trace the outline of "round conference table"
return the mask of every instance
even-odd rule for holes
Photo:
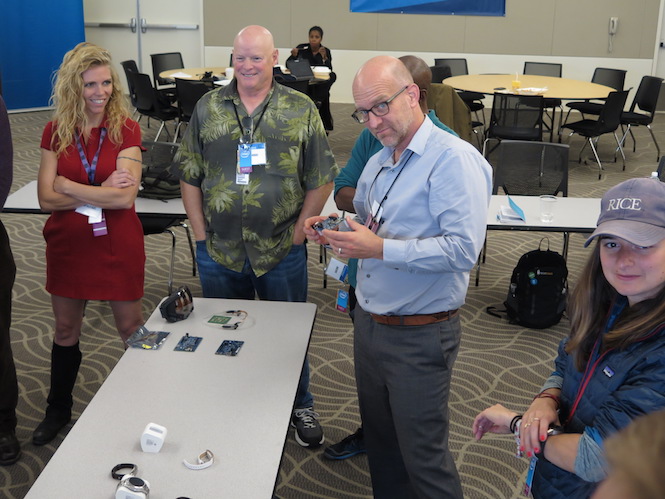
[[[545,90],[537,93],[543,97],[567,100],[601,99],[607,97],[614,89],[610,87],[586,81],[555,77],[532,75],[518,75],[521,89],[530,88]],[[446,78],[443,82],[455,89],[490,94],[497,92],[522,93],[512,89],[512,82],[515,78],[515,74],[479,74],[475,75],[463,75]]]
[[[473,75],[462,75],[447,78],[442,82],[456,89],[492,95],[496,92],[526,95],[541,95],[545,98],[567,100],[605,99],[609,93],[616,90],[610,87],[586,81],[555,77],[535,75],[517,75],[520,85],[519,89],[513,90],[512,83],[515,79],[516,74],[477,74]],[[550,140],[553,140],[555,124],[555,112],[553,108],[550,127]]]
[[[174,75],[180,79],[193,80],[200,80],[206,72],[211,72],[213,77],[221,78],[225,78],[225,72],[228,67],[201,67],[197,68],[183,68],[164,71],[159,74],[160,77],[166,79],[173,79]]]

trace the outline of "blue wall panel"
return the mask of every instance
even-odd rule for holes
[[[59,66],[65,53],[77,44],[85,39],[82,0],[3,0],[2,17],[0,24],[0,69],[2,76],[2,91],[9,110],[47,106],[50,97],[53,73]]]
[[[462,15],[495,16],[505,16],[505,0],[442,0],[438,1],[422,0],[350,0],[350,12],[382,13],[427,14]]]

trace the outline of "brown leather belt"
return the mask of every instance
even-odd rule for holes
[[[430,324],[448,320],[458,314],[458,308],[453,310],[431,314],[409,315],[404,316],[390,315],[381,315],[370,313],[371,317],[378,323],[385,325],[400,326],[417,326]]]

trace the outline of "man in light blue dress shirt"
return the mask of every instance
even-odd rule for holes
[[[405,66],[395,58],[380,55],[365,63],[354,79],[355,116],[385,147],[368,161],[359,182],[353,204],[363,224],[349,219],[350,232],[323,231],[322,237],[309,227],[322,217],[308,218],[305,231],[311,240],[329,244],[338,255],[359,258],[354,350],[357,387],[374,494],[378,498],[462,498],[462,488],[448,444],[448,398],[452,368],[459,346],[461,328],[458,310],[464,303],[470,272],[477,259],[485,237],[487,208],[491,194],[491,167],[473,146],[435,127],[419,108],[419,90]]]

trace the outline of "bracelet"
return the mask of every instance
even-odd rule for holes
[[[517,422],[522,419],[522,415],[518,414],[512,419],[509,425],[509,428],[511,433],[515,433],[515,427]]]
[[[126,476],[135,476],[138,468],[135,464],[131,463],[122,463],[113,467],[111,472],[112,478],[118,480],[122,480]],[[126,469],[131,470],[127,473],[118,473],[121,469]]]
[[[542,392],[535,396],[533,400],[535,401],[536,399],[543,398],[549,398],[555,401],[556,403],[556,409],[558,412],[560,405],[560,397],[546,392]]]

